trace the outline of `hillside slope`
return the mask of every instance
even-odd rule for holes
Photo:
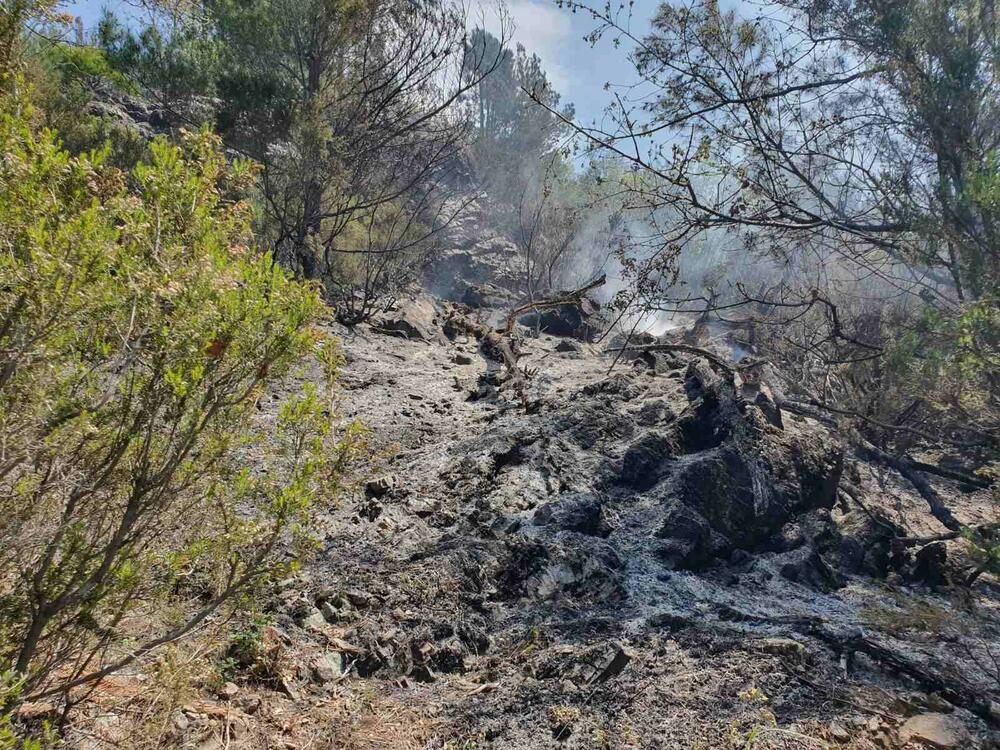
[[[328,511],[320,551],[272,600],[266,643],[279,656],[268,679],[251,678],[177,711],[173,733],[178,747],[497,748],[799,748],[996,747],[1000,717],[1000,624],[996,581],[982,580],[975,596],[949,585],[966,564],[962,540],[949,539],[917,493],[892,471],[859,459],[822,423],[777,407],[780,372],[733,369],[723,361],[725,343],[708,341],[709,359],[694,352],[647,352],[616,359],[607,345],[518,326],[513,341],[528,382],[518,395],[495,356],[455,320],[499,320],[513,295],[481,265],[483,241],[454,266],[480,269],[448,293],[483,305],[463,308],[423,291],[370,324],[333,330],[344,342],[342,417],[362,419],[377,450],[375,471],[342,506]],[[988,492],[934,481],[964,524],[988,521]],[[889,543],[901,529],[912,541]]]

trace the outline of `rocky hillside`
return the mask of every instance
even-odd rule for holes
[[[364,420],[379,454],[374,473],[342,507],[329,510],[321,549],[305,570],[274,597],[266,639],[271,671],[228,684],[217,696],[182,707],[174,718],[178,747],[488,748],[987,748],[1000,746],[1000,625],[997,581],[981,579],[974,594],[954,585],[969,566],[965,544],[935,519],[927,504],[897,472],[853,454],[830,425],[780,406],[788,386],[771,367],[735,367],[724,339],[672,351],[643,350],[616,357],[613,333],[598,341],[593,304],[567,304],[524,319],[509,339],[523,373],[515,378],[467,322],[500,321],[516,300],[508,277],[510,244],[468,233],[428,288],[368,325],[338,330],[345,351],[342,416]],[[989,520],[990,492],[942,479],[933,484],[966,525]]]

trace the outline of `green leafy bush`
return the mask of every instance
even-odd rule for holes
[[[182,145],[156,141],[150,159],[127,174],[105,164],[106,151],[71,157],[49,131],[39,130],[23,96],[0,99],[0,481],[0,668],[21,675],[25,700],[65,690],[119,668],[161,644],[174,641],[269,577],[286,574],[294,545],[309,542],[313,506],[337,492],[347,464],[364,450],[359,428],[334,429],[330,418],[338,355],[316,327],[324,309],[315,289],[296,281],[253,247],[250,207],[236,198],[253,178],[248,164],[227,165],[216,137],[204,132],[186,136]],[[254,408],[262,391],[314,355],[326,376],[323,387],[309,387],[285,401],[275,416]]]

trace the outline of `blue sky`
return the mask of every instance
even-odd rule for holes
[[[626,83],[633,79],[634,73],[626,57],[627,51],[625,47],[614,49],[609,38],[602,39],[593,47],[583,38],[595,28],[594,21],[581,12],[574,13],[556,6],[552,0],[512,0],[507,6],[515,24],[514,40],[523,44],[528,51],[539,56],[554,88],[562,94],[564,102],[571,102],[576,106],[578,118],[586,123],[598,118],[606,105],[608,95],[604,88],[605,83]],[[658,0],[637,0],[633,8],[632,29],[644,29],[659,4]]]

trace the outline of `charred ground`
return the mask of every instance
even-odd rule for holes
[[[380,457],[377,476],[328,516],[322,548],[313,563],[273,601],[274,637],[296,655],[281,679],[298,706],[341,701],[368,695],[375,714],[328,726],[325,736],[338,747],[921,747],[992,747],[996,723],[998,626],[994,580],[982,580],[976,593],[953,586],[969,568],[962,539],[951,537],[900,474],[858,456],[832,427],[779,406],[787,385],[772,366],[735,368],[724,338],[700,341],[712,358],[684,351],[627,353],[614,368],[613,336],[598,344],[519,325],[512,338],[528,380],[523,398],[513,395],[503,367],[475,337],[448,324],[458,314],[484,322],[502,320],[506,307],[465,306],[421,292],[372,324],[338,330],[346,357],[342,398],[344,417],[360,417],[370,429]],[[989,522],[990,491],[935,479],[933,485],[968,527]],[[449,294],[471,302],[486,280],[476,276]],[[314,732],[325,720],[303,718]],[[684,329],[659,341],[682,341]]]

